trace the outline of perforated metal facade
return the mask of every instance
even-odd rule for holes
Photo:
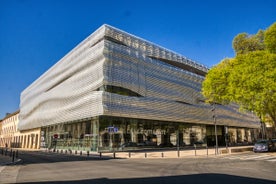
[[[208,68],[178,54],[115,28],[107,25],[103,25],[64,57],[22,92],[20,106],[20,116],[19,129],[23,130],[56,124],[76,121],[102,115],[110,116],[148,119],[164,121],[205,124],[213,124],[212,114],[210,105],[203,103],[204,100],[201,94],[201,85]],[[250,113],[242,113],[238,111],[238,107],[234,105],[229,106],[217,106],[216,111],[218,121],[218,125],[222,125],[253,128],[259,127],[258,119]],[[116,87],[136,95],[128,95],[105,90],[106,86]]]

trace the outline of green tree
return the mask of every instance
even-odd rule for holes
[[[224,104],[232,102],[239,104],[241,108],[255,112],[259,116],[264,118],[267,114],[271,118],[275,126],[276,122],[276,47],[276,22],[265,31],[260,31],[255,35],[248,36],[248,34],[244,33],[238,34],[233,40],[233,47],[236,53],[236,57],[231,59],[224,59],[216,66],[210,69],[203,83],[202,89],[202,93],[205,97],[207,101]]]
[[[276,59],[276,55],[265,51],[256,51],[245,54],[239,55],[233,60],[232,65],[231,72],[228,79],[230,88],[228,88],[228,95],[231,95],[233,101],[238,103],[244,108],[256,112],[260,116],[264,117],[265,114],[268,114],[276,123]]]
[[[227,59],[222,60],[218,65],[210,70],[209,71],[203,83],[203,90],[202,92],[205,97],[207,97],[207,101],[211,103],[215,102],[223,104],[228,104],[230,101],[230,96],[228,92],[229,90],[230,92],[229,86],[230,88],[228,79],[230,74],[231,63],[233,59],[225,58]]]
[[[246,33],[241,33],[236,36],[233,40],[232,46],[236,53],[237,54],[244,54],[250,52],[259,50],[263,50],[265,49],[264,38],[264,32],[263,30],[259,30],[259,32],[255,35],[250,35]]]
[[[269,52],[274,53],[276,54],[276,22],[266,30],[265,35],[264,43],[265,43],[267,50],[269,50]]]

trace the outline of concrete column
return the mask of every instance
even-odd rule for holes
[[[26,135],[24,135],[23,142],[23,148],[26,148],[26,140],[27,142],[26,138],[27,139]]]
[[[31,137],[32,136],[28,135],[27,144],[27,148],[29,148],[30,150],[31,146]]]
[[[21,135],[20,147],[23,148],[23,135]]]
[[[30,136],[31,140],[30,148],[33,149],[34,149],[34,147],[35,141],[34,143],[35,139],[34,141],[35,137],[35,134],[31,134]]]
[[[35,142],[34,149],[38,149],[39,144],[37,143],[39,143],[38,134],[35,134]]]

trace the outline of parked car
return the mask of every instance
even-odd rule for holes
[[[139,146],[143,146],[141,147],[146,146],[150,147],[157,146],[157,143],[155,142],[150,141],[146,140],[146,141],[139,143],[136,144]]]
[[[121,148],[132,147],[137,147],[138,146],[137,143],[133,142],[128,142],[123,144],[122,143]]]
[[[276,151],[276,139],[270,139],[269,142],[269,151]]]
[[[256,152],[268,152],[269,150],[269,141],[267,140],[259,140],[254,144],[253,151]]]

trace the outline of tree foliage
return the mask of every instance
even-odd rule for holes
[[[266,46],[267,50],[269,50],[269,52],[274,53],[276,54],[276,23],[275,23],[267,29],[265,33],[265,37],[264,42]]]
[[[233,40],[232,47],[233,45],[233,48],[237,54],[244,54],[250,52],[259,50],[263,50],[265,49],[264,38],[264,32],[263,30],[259,30],[259,32],[255,35],[250,35],[246,33],[241,33],[236,36]]]
[[[261,117],[269,116],[276,125],[276,48],[276,22],[264,31],[260,31],[255,35],[249,35],[245,33],[238,34],[233,40],[233,47],[236,53],[235,58],[224,59],[216,66],[210,69],[203,83],[202,92],[208,101],[211,102],[226,104],[233,102],[238,103],[243,108],[254,112]]]
[[[229,83],[228,79],[230,74],[229,65],[230,67],[232,60],[227,58],[222,61],[214,68],[209,71],[203,83],[203,90],[202,92],[205,97],[207,97],[207,101],[213,103],[211,102],[216,102],[220,103],[225,104],[229,103],[229,93],[228,95],[229,87]]]

